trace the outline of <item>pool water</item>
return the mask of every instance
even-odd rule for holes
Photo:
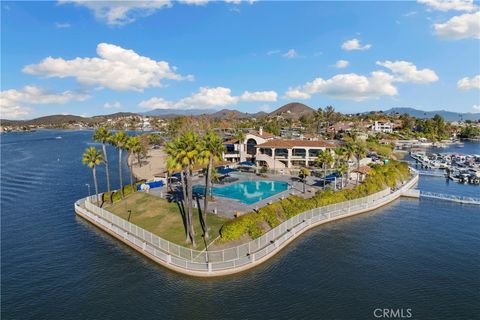
[[[252,204],[265,199],[288,189],[288,183],[279,181],[244,181],[235,183],[221,187],[212,187],[212,193],[214,196],[218,196],[235,199],[246,204]],[[194,186],[194,192],[203,193],[204,187],[202,186]]]

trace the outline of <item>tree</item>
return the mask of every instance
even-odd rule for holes
[[[93,147],[91,147],[86,149],[84,153],[82,158],[82,162],[90,168],[92,169],[96,198],[97,205],[99,204],[98,187],[97,179],[96,174],[96,167],[104,162],[102,155],[97,148]]]
[[[320,128],[322,124],[325,119],[325,117],[323,109],[320,106],[314,113],[314,120],[317,126],[316,129],[316,131],[317,135],[320,131]]]
[[[206,240],[210,239],[209,238],[207,219],[208,201],[208,197],[210,193],[211,184],[212,178],[212,171],[215,162],[222,160],[222,156],[226,146],[223,145],[223,140],[213,131],[208,131],[203,138],[203,148],[202,155],[206,163],[207,161],[207,169],[204,196],[204,208],[203,212],[204,220],[204,235]]]
[[[106,145],[110,140],[112,136],[111,132],[106,129],[107,128],[101,127],[94,132],[93,139],[95,142],[102,143],[103,159],[105,164],[107,185],[107,191],[110,192],[111,190],[110,185],[109,168],[107,154],[106,149]]]
[[[351,158],[355,156],[355,143],[352,142],[354,141],[349,141],[345,146],[345,158],[347,162],[348,167],[347,172],[347,184],[350,177],[350,166],[348,162]]]
[[[118,151],[118,164],[119,176],[119,180],[121,195],[122,199],[124,196],[123,188],[122,169],[122,150],[125,149],[126,143],[128,139],[128,138],[127,134],[123,131],[118,131],[111,137],[110,142]]]
[[[138,157],[138,162],[140,166],[140,160],[139,156],[141,152],[142,148],[140,142],[140,138],[137,136],[129,136],[125,144],[125,148],[127,152],[127,165],[129,166],[130,172],[130,182],[132,189],[132,191],[134,191],[133,178],[133,162],[132,155],[137,155]]]
[[[239,148],[240,148],[239,152],[242,152],[244,142],[245,142],[246,137],[245,133],[241,130],[237,130],[234,134],[234,139],[237,139],[239,144]]]
[[[314,161],[323,168],[324,172],[323,187],[325,188],[326,183],[327,169],[327,168],[331,167],[334,162],[334,159],[330,150],[326,149],[325,149],[318,155],[316,160]]]
[[[307,178],[310,174],[310,171],[306,168],[301,168],[298,175],[303,184],[303,193],[307,192],[306,191],[306,182]]]
[[[187,243],[191,241],[192,245],[196,248],[195,233],[193,226],[193,201],[192,174],[195,165],[201,163],[201,153],[203,150],[202,142],[198,134],[197,134],[192,131],[185,131],[184,133],[171,142],[167,144],[167,163],[170,168],[176,168],[180,169],[183,190],[184,202],[186,210],[185,218],[187,234],[186,239]]]
[[[341,177],[341,187],[344,188],[344,177],[347,172],[348,174],[349,168],[349,164],[344,161],[342,161],[337,168],[339,173]]]

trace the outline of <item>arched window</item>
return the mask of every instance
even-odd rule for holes
[[[247,140],[247,154],[251,155],[255,155],[256,153],[256,147],[257,143],[255,139],[251,138]]]

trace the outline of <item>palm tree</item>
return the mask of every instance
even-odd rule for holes
[[[166,143],[166,149],[167,157],[166,161],[167,165],[167,171],[169,175],[172,173],[177,171],[180,172],[181,179],[182,191],[184,207],[185,224],[186,236],[186,243],[190,242],[190,238],[189,234],[190,232],[190,228],[187,210],[187,193],[186,182],[184,178],[183,164],[182,164],[180,159],[176,156],[182,151],[182,142],[178,136],[175,140]]]
[[[111,190],[110,186],[109,169],[107,154],[106,149],[106,145],[110,140],[112,136],[111,132],[104,128],[105,127],[100,127],[94,132],[93,139],[95,142],[102,143],[103,158],[104,160],[106,172],[107,186],[107,191],[110,192]]]
[[[325,149],[317,156],[316,163],[321,166],[324,170],[323,188],[325,188],[326,183],[327,169],[327,168],[331,167],[334,162],[334,159],[330,150],[326,149]]]
[[[96,199],[97,205],[99,204],[98,187],[97,179],[96,174],[96,167],[101,164],[103,163],[103,159],[102,155],[97,148],[93,147],[91,147],[86,149],[84,153],[82,158],[82,162],[92,169],[93,176],[95,189]]]
[[[127,150],[127,165],[129,166],[130,172],[130,182],[132,189],[132,191],[134,191],[133,178],[133,159],[131,159],[131,163],[129,165],[129,158],[130,160],[132,154],[138,154],[141,152],[141,148],[140,139],[138,136],[131,136],[130,138],[129,136],[125,145],[125,149]]]
[[[128,138],[127,134],[123,131],[118,131],[111,137],[110,142],[111,144],[118,149],[118,161],[119,179],[121,195],[122,199],[124,196],[123,188],[122,171],[122,150],[125,149],[126,143],[128,139]]]
[[[186,219],[187,231],[188,229],[191,236],[186,238],[187,243],[191,240],[193,246],[196,246],[194,235],[195,233],[193,226],[193,204],[192,175],[194,166],[201,162],[202,142],[198,134],[191,131],[185,131],[184,133],[173,141],[167,149],[168,159],[167,159],[171,166],[181,168],[180,172],[182,181],[184,200],[187,210]]]
[[[239,148],[241,149],[239,151],[241,154],[242,150],[243,144],[246,138],[246,136],[244,132],[240,129],[241,130],[237,130],[234,135],[234,138],[238,140],[239,144]]]
[[[306,168],[301,168],[299,172],[299,177],[303,183],[303,193],[307,192],[306,191],[306,182],[307,178],[310,174],[310,171]]]
[[[338,169],[338,170],[341,176],[341,186],[342,190],[344,186],[344,178],[345,174],[349,171],[349,167],[347,162],[343,161],[339,164]]]
[[[355,143],[354,143],[350,141],[345,145],[345,158],[347,161],[348,166],[347,175],[347,184],[350,177],[350,166],[348,163],[348,162],[351,158],[355,156]]]
[[[316,122],[317,126],[317,128],[316,133],[318,134],[320,130],[320,127],[322,123],[325,119],[325,116],[322,108],[320,106],[314,113],[314,121]]]
[[[214,166],[214,162],[221,161],[223,153],[225,149],[221,137],[217,135],[214,131],[208,131],[203,138],[203,150],[202,155],[206,163],[208,163],[207,168],[205,187],[204,196],[204,225],[205,231],[204,236],[207,241],[209,237],[207,219],[208,201],[208,197],[210,193],[211,184],[212,178],[212,169]]]

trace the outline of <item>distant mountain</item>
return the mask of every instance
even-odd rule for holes
[[[102,115],[93,116],[92,118],[94,119],[99,118],[110,119],[114,119],[126,117],[133,116],[139,116],[141,115],[137,113],[127,112],[117,112],[117,113]]]
[[[73,115],[50,115],[29,120],[2,120],[2,125],[58,125],[70,123],[93,123],[97,121],[93,118],[89,118]]]
[[[213,109],[177,109],[179,110],[171,109],[154,109],[143,113],[143,115],[149,116],[170,117],[181,116],[185,116],[194,115],[192,116],[211,114],[217,112],[217,110]]]
[[[315,110],[302,103],[295,102],[293,103],[289,103],[281,107],[270,113],[269,112],[269,116],[275,117],[277,116],[281,116],[285,118],[299,119],[301,116],[305,115],[307,116],[312,114]]]
[[[216,112],[209,115],[211,117],[219,119],[242,119],[251,118],[252,114],[244,112],[241,112],[237,110],[226,109],[222,109],[222,110]]]
[[[383,111],[387,114],[392,114],[396,113],[401,114],[407,113],[411,116],[424,119],[429,118],[433,118],[437,114],[441,115],[446,121],[453,122],[451,121],[470,120],[475,121],[480,120],[480,113],[460,113],[442,110],[434,111],[425,111],[407,107],[397,107],[393,108]]]

